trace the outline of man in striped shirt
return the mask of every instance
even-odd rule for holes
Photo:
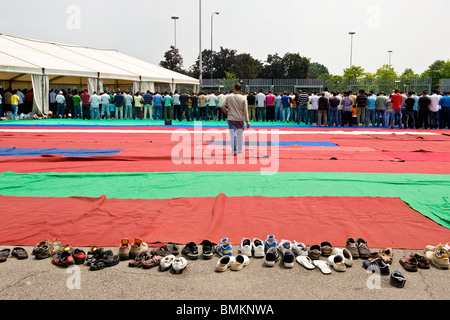
[[[301,124],[299,123],[302,122],[307,126],[309,122],[309,118],[307,112],[307,107],[309,99],[309,97],[305,90],[299,92],[297,104],[297,124]]]

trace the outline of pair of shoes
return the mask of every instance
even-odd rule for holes
[[[389,264],[385,263],[383,259],[379,258],[376,259],[372,260],[367,260],[363,261],[363,267],[367,270],[373,272],[371,273],[375,273],[383,275],[390,275]]]
[[[54,255],[52,261],[55,265],[65,267],[67,267],[73,264],[83,264],[86,260],[86,253],[81,249],[77,248],[73,249],[74,248],[70,246],[66,246],[64,250],[59,251],[58,253]]]
[[[228,238],[222,238],[219,243],[215,248],[215,250],[219,255],[224,256],[232,256],[232,245],[229,243]]]
[[[162,260],[165,256],[167,252],[161,249],[155,249],[151,251],[149,252],[151,253],[143,252],[139,253],[133,260],[129,262],[128,266],[131,267],[140,267],[144,269],[149,269],[154,267],[159,266]]]
[[[347,267],[351,267],[353,264],[353,258],[350,251],[346,248],[334,248],[332,252],[332,255],[339,255],[343,257],[343,261],[344,263]]]
[[[62,242],[59,241],[55,238],[53,242],[46,240],[39,242],[34,248],[32,253],[34,254],[36,259],[43,259],[51,257],[60,252],[63,248]]]
[[[241,244],[238,250],[240,254],[241,254],[245,255],[249,257],[253,256],[257,258],[263,258],[265,253],[264,250],[264,243],[261,239],[257,238],[253,238],[253,240],[250,240],[250,238],[244,238],[241,240]]]
[[[438,248],[432,248],[432,250],[426,250],[425,255],[426,258],[429,262],[430,263],[439,268],[445,269],[449,269],[450,264],[449,261],[449,251],[445,248],[448,248],[448,243],[447,245],[441,245],[436,247]]]
[[[427,259],[423,256],[419,255],[415,253],[411,253],[409,256],[405,256],[400,259],[399,261],[400,263],[406,271],[415,272],[419,269],[417,268],[425,269],[429,269],[430,265]]]
[[[387,248],[376,252],[372,252],[370,253],[368,258],[369,260],[373,260],[377,258],[380,258],[384,260],[386,262],[384,263],[392,264],[394,253],[393,249],[391,248]]]
[[[179,248],[177,244],[170,242],[162,246],[161,249],[162,249],[170,253],[170,254],[175,256],[179,255]]]
[[[398,271],[395,271],[391,273],[390,278],[390,283],[391,285],[399,288],[403,288],[406,282],[406,278],[405,277],[402,273]]]
[[[16,247],[12,249],[7,248],[0,251],[0,262],[5,262],[11,254],[12,257],[15,257],[20,260],[29,258],[28,257],[28,254],[26,250],[24,248],[20,247]]]
[[[299,256],[307,256],[308,254],[308,249],[306,245],[304,243],[298,242],[294,240],[292,244],[292,248],[293,252]]]
[[[119,256],[114,254],[111,250],[106,250],[103,248],[98,248],[94,246],[90,250],[87,255],[88,265],[90,266],[90,270],[94,271],[96,270],[100,270],[107,267],[111,267],[116,265],[120,262]]]
[[[148,244],[144,242],[139,238],[135,238],[134,242],[131,245],[128,238],[122,238],[121,241],[118,254],[120,260],[123,260],[134,259],[139,255],[142,253],[146,253],[148,250]]]
[[[279,250],[283,258],[283,264],[285,268],[294,268],[295,258],[294,254],[292,250],[292,245],[290,241],[288,240],[282,240],[278,246],[278,250]]]
[[[316,245],[311,245],[308,251],[308,255],[311,259],[315,260],[319,259],[321,255],[325,256],[329,256],[331,255],[333,251],[333,247],[330,242],[326,241],[325,241],[320,244],[321,245],[315,244]]]
[[[215,270],[219,272],[223,272],[229,269],[228,268],[232,269],[231,270],[237,271],[241,270],[250,263],[250,260],[248,256],[244,254],[239,254],[234,257],[235,256],[231,256],[225,255],[220,258],[216,265]]]
[[[355,242],[354,238],[350,237],[349,237],[346,242],[346,247],[350,252],[351,253],[353,258],[357,258],[368,259],[370,254],[371,254],[370,250],[368,247],[367,243],[364,239],[360,238],[358,238]]]

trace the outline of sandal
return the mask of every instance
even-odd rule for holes
[[[11,250],[7,248],[0,251],[0,262],[5,262],[8,258],[10,254]]]
[[[160,265],[161,259],[162,261],[163,257],[162,255],[154,255],[149,258],[142,261],[141,266],[143,269],[147,269],[155,267]]]
[[[327,262],[323,260],[314,260],[313,262],[316,267],[320,269],[320,271],[324,274],[330,274],[332,273]]]
[[[12,250],[11,255],[12,256],[16,257],[18,259],[26,259],[28,258],[28,254],[25,249],[20,247],[17,247]]]
[[[305,268],[310,270],[315,269],[315,267],[312,262],[311,258],[308,256],[297,256],[296,260],[297,260],[298,263],[305,267]]]

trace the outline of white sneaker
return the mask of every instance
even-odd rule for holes
[[[230,243],[229,245],[228,238],[222,238],[220,242],[216,247],[215,250],[219,255],[224,256],[231,256],[232,254],[232,247]]]
[[[177,257],[172,264],[172,269],[173,267],[174,272],[178,274],[183,272],[186,268],[187,264],[187,260],[183,257]]]
[[[254,257],[259,258],[263,258],[265,254],[264,249],[264,244],[262,240],[257,238],[253,238],[252,245],[252,250]]]
[[[162,271],[166,271],[173,267],[172,266],[175,260],[175,256],[171,254],[168,255],[163,257],[160,262],[160,270]]]
[[[249,257],[252,255],[252,243],[250,239],[248,238],[244,238],[241,240],[241,244],[239,248],[239,253],[240,253]]]
[[[335,255],[341,255],[344,259],[344,264],[347,266],[351,267],[353,263],[353,259],[351,254],[349,250],[346,248],[334,248],[332,254]]]
[[[235,271],[240,270],[244,267],[248,265],[250,262],[250,260],[248,256],[244,254],[238,254],[235,258],[233,262],[231,264],[230,269]]]
[[[340,255],[330,255],[328,258],[328,263],[337,271],[342,272],[346,271],[346,266],[344,262],[344,257]]]
[[[222,272],[227,270],[235,260],[236,259],[232,256],[222,256],[217,263],[216,267],[215,268],[216,271]]]
[[[308,255],[308,251],[307,247],[304,243],[298,242],[294,240],[292,244],[292,251],[299,256],[306,256]]]

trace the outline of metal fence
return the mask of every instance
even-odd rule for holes
[[[440,89],[441,93],[444,92],[446,92],[450,91],[450,79],[440,79]]]
[[[366,92],[373,91],[376,93],[383,91],[388,93],[395,89],[404,92],[412,91],[419,92],[426,90],[431,91],[432,85],[432,78],[395,79],[365,78],[363,79],[347,79],[337,80],[315,79],[206,79],[202,80],[201,90],[208,92],[212,91],[225,92],[232,92],[235,82],[241,82],[244,92],[257,92],[261,90],[265,92],[271,91],[275,93],[281,93],[285,92],[290,93],[297,92],[300,90],[304,90],[310,93],[314,91],[320,92],[326,88],[330,91],[337,91],[341,92],[351,90],[356,93],[363,88]],[[447,83],[450,87],[450,82]]]

